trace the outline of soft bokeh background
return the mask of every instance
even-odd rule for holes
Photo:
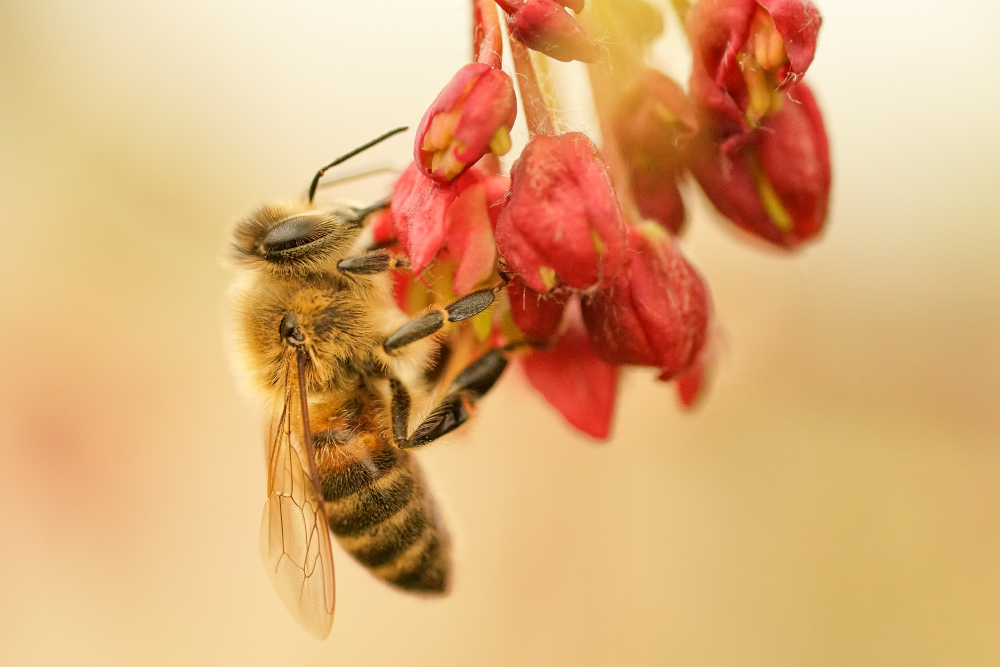
[[[825,240],[790,258],[744,245],[701,206],[685,247],[712,286],[725,337],[717,381],[706,405],[694,414],[681,414],[670,389],[641,372],[627,377],[612,442],[600,446],[573,432],[514,374],[502,384],[468,434],[421,455],[457,540],[457,583],[449,599],[430,602],[405,597],[374,580],[337,548],[338,610],[332,636],[320,644],[295,625],[276,598],[258,560],[257,535],[264,488],[260,414],[234,389],[221,332],[229,274],[218,263],[228,224],[264,199],[298,197],[319,164],[399,123],[416,123],[426,105],[468,55],[465,2],[191,2],[4,0],[0,7],[0,663],[6,665],[348,664],[465,665],[985,665],[1000,664],[1000,171],[999,9],[985,0],[930,3],[824,0],[820,50],[810,76],[829,123],[836,172],[832,216]],[[355,166],[403,165],[410,137],[379,146]],[[330,193],[366,201],[384,193],[385,177],[339,186]]]

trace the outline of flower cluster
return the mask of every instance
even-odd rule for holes
[[[821,16],[808,0],[673,0],[693,55],[688,91],[653,65],[650,46],[665,28],[661,9],[643,0],[576,0],[473,0],[473,62],[462,67],[434,100],[419,123],[412,162],[396,182],[389,210],[374,223],[376,239],[397,245],[408,255],[414,275],[397,275],[397,302],[409,313],[505,281],[507,298],[463,329],[467,350],[503,345],[520,358],[526,378],[574,426],[598,439],[609,435],[621,366],[654,367],[660,380],[675,382],[680,401],[688,407],[701,395],[711,360],[713,313],[708,287],[677,245],[686,220],[680,184],[690,173],[719,212],[747,234],[786,250],[818,236],[825,222],[830,183],[828,143],[818,106],[803,77],[813,58]],[[540,84],[537,69],[546,58],[587,63],[603,139],[600,148],[583,132],[561,131],[558,108]],[[519,97],[530,136],[505,176],[499,157],[509,153]],[[502,69],[504,17],[515,77]]]

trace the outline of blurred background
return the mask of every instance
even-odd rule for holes
[[[930,3],[823,0],[820,46],[809,78],[826,114],[835,169],[832,214],[825,239],[790,257],[744,244],[700,204],[684,246],[712,289],[725,338],[715,384],[701,410],[682,414],[670,388],[642,371],[626,376],[611,442],[600,445],[571,430],[515,372],[502,383],[466,434],[419,454],[456,539],[456,586],[448,599],[427,602],[389,590],[335,547],[339,609],[330,639],[318,643],[296,625],[276,597],[259,561],[257,538],[265,484],[261,414],[236,390],[222,332],[230,274],[219,262],[229,225],[264,200],[300,197],[318,165],[398,124],[415,124],[434,95],[468,57],[468,12],[464,1],[178,2],[3,0],[0,4],[0,510],[0,663],[7,665],[347,664],[468,665],[988,665],[1000,663],[1000,170],[999,8],[983,0]],[[351,168],[404,165],[410,157],[412,134],[375,148]],[[333,187],[327,194],[370,202],[390,187],[388,176]]]

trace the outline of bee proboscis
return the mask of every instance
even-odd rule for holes
[[[335,585],[330,532],[335,534],[342,546],[374,575],[403,590],[430,595],[446,593],[450,579],[449,540],[415,460],[408,450],[430,443],[468,421],[474,404],[494,385],[508,363],[504,349],[493,349],[476,356],[474,347],[452,341],[439,346],[442,331],[489,308],[504,284],[475,291],[446,306],[434,307],[408,321],[391,299],[389,272],[408,264],[385,250],[366,248],[362,233],[367,216],[389,205],[383,201],[368,207],[313,204],[316,185],[326,169],[406,128],[398,128],[334,161],[315,175],[306,202],[264,205],[234,227],[232,257],[245,271],[234,287],[236,342],[247,384],[274,407],[267,456],[267,495],[261,529],[261,553],[274,587],[293,617],[313,635],[325,639],[333,623]]]

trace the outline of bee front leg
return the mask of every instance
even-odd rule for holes
[[[494,302],[497,292],[502,289],[502,285],[496,288],[477,290],[455,301],[446,307],[432,310],[407,322],[388,337],[383,344],[383,348],[388,354],[393,354],[403,347],[438,332],[445,324],[464,320],[483,312]]]
[[[409,269],[409,263],[407,259],[397,257],[383,250],[377,250],[360,255],[340,260],[337,265],[337,270],[341,273],[348,275],[376,275],[394,269]]]
[[[385,209],[389,207],[391,202],[390,197],[385,197],[368,206],[361,208],[354,208],[354,218],[358,226],[361,226],[365,219],[371,214]]]
[[[392,410],[393,428],[398,446],[405,449],[423,446],[454,430],[469,419],[472,406],[477,402],[492,388],[507,366],[508,360],[503,350],[494,349],[481,356],[464,369],[455,379],[449,388],[448,393],[415,430],[412,435],[405,437],[409,413],[409,394],[398,380],[393,380],[405,395],[405,400],[401,394],[398,406],[396,388],[393,384]]]

